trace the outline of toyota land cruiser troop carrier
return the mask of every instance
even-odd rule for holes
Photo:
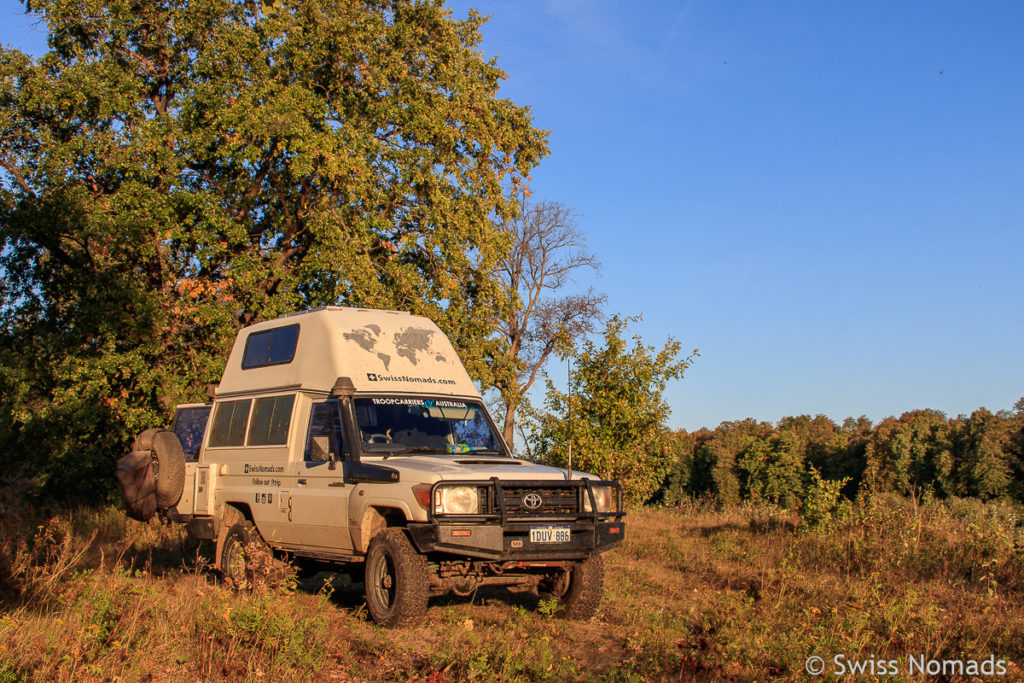
[[[399,312],[330,307],[255,324],[239,331],[220,383],[207,388],[213,403],[179,406],[172,431],[151,429],[141,433],[117,470],[130,515],[145,520],[157,512],[185,524],[193,537],[216,540],[215,567],[239,586],[253,579],[257,552],[268,551],[308,566],[333,566],[357,575],[361,566],[368,612],[381,625],[411,624],[425,614],[428,597],[452,592],[466,596],[483,584],[557,597],[564,617],[588,618],[596,611],[603,590],[602,552],[620,543],[624,535],[622,495],[618,482],[513,459],[447,337],[428,319]]]

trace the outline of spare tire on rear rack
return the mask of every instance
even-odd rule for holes
[[[146,429],[136,439],[132,451],[118,461],[117,476],[129,516],[144,522],[154,515],[157,509],[166,509],[178,503],[184,489],[185,467],[184,453],[176,435],[170,431],[157,429]]]

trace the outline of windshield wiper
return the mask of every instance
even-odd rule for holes
[[[401,455],[424,454],[442,454],[447,452],[443,449],[435,447],[416,446],[418,447],[408,447],[398,450],[389,452],[384,455],[384,459],[393,456]]]

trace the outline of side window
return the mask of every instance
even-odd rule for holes
[[[210,447],[227,446],[242,446],[249,414],[251,399],[231,401],[218,403],[214,411],[213,425],[209,441]]]
[[[247,337],[242,363],[242,369],[248,369],[265,366],[290,363],[294,358],[299,331],[299,325],[294,324],[289,326],[253,333]]]
[[[315,403],[312,407],[304,458],[308,462],[323,462],[329,460],[332,453],[336,459],[341,460],[342,431],[338,404],[337,400],[328,400],[320,403]]]
[[[294,395],[256,398],[248,436],[247,445],[251,446],[282,445],[286,444],[294,399]]]
[[[210,415],[211,405],[204,405],[195,407],[179,408],[176,413],[172,427],[172,431],[178,438],[182,446],[186,461],[197,461],[202,441]]]

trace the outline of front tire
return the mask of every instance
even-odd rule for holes
[[[390,528],[381,532],[371,540],[366,557],[365,570],[365,595],[369,613],[376,623],[389,627],[410,625],[420,620],[426,613],[429,594],[429,580],[426,560],[413,547],[405,531],[399,528]]]
[[[560,602],[560,608],[556,614],[563,618],[575,620],[587,620],[595,615],[603,596],[603,561],[600,555],[596,555],[576,564],[570,572],[553,577],[546,590],[542,593],[542,597],[554,597]]]

